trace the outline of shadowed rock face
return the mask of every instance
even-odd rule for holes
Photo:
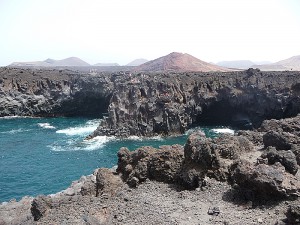
[[[246,71],[221,73],[179,73],[157,74],[151,73],[143,74],[117,73],[113,74],[76,72],[68,70],[41,70],[0,68],[0,116],[16,115],[27,116],[94,116],[101,117],[104,112],[106,116],[92,136],[103,135],[113,135],[126,137],[130,135],[151,136],[159,134],[166,135],[180,134],[193,126],[201,124],[226,125],[235,125],[240,128],[247,128],[258,127],[264,119],[289,117],[297,115],[300,111],[300,99],[299,94],[300,72],[261,72],[257,70],[250,69]]]
[[[100,117],[102,113],[106,111],[109,101],[109,96],[112,91],[112,84],[108,78],[97,76],[92,76],[88,74],[84,74],[68,70],[32,69],[24,69],[0,68],[0,116],[10,116],[12,115],[25,116],[95,116]]]
[[[240,128],[245,128],[258,127],[264,119],[294,116],[299,112],[300,107],[299,94],[293,88],[299,81],[299,73],[281,72],[283,73],[263,73],[257,70],[250,70],[243,72],[217,73],[193,73],[171,74],[140,74],[136,75],[130,80],[126,81],[125,76],[115,81],[115,91],[112,96],[108,110],[108,116],[97,129],[93,135],[108,135],[127,136],[131,135],[150,136],[157,134],[170,135],[182,133],[192,126],[202,124],[206,124],[213,121],[215,125],[236,125]]]

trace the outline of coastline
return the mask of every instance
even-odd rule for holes
[[[239,131],[232,135],[225,134],[215,139],[206,138],[201,132],[195,132],[190,135],[184,147],[179,145],[163,146],[158,150],[151,147],[143,147],[131,152],[122,147],[118,153],[118,166],[116,170],[103,168],[96,169],[93,175],[82,177],[65,190],[48,196],[26,197],[18,202],[11,202],[0,205],[0,216],[2,224],[45,224],[54,223],[79,224],[84,223],[99,224],[138,224],[142,223],[151,224],[159,223],[166,224],[238,224],[242,223],[253,224],[288,224],[297,220],[299,214],[293,210],[300,202],[298,195],[300,191],[300,178],[296,158],[299,157],[297,147],[300,143],[299,136],[295,136],[300,130],[300,114],[296,117],[278,120],[266,120],[257,131]],[[271,162],[275,154],[284,158],[277,157],[275,163]],[[283,146],[289,146],[290,150],[282,150]],[[251,173],[256,174],[257,178],[252,177]],[[275,185],[272,180],[279,179]],[[291,183],[287,185],[285,179]]]
[[[139,136],[150,137],[158,135],[167,136],[185,133],[189,128],[204,123],[216,122],[218,126],[235,123],[255,130],[242,130],[213,139],[205,137],[201,131],[192,132],[184,146],[176,145],[155,148],[148,146],[129,151],[126,147],[119,150],[117,171],[104,168],[96,169],[93,175],[82,177],[65,190],[52,195],[31,197],[26,197],[17,202],[13,201],[0,205],[0,224],[142,224],[199,224],[293,224],[300,220],[299,200],[300,192],[300,179],[298,170],[300,162],[300,119],[299,72],[292,71],[278,72],[263,72],[251,69],[244,71],[221,73],[181,73],[159,74],[161,79],[157,79],[157,74],[130,74],[122,73],[89,75],[79,72],[49,70],[35,71],[28,69],[3,69],[0,71],[2,107],[1,116],[9,115],[40,116],[57,116],[106,115],[91,137],[102,136],[115,136],[119,138]]]

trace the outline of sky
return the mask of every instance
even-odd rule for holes
[[[216,62],[226,60],[239,60],[246,59],[256,61],[270,61],[274,62],[300,54],[300,0],[295,0],[0,0],[0,66],[4,66],[14,62],[44,60],[48,58],[59,59],[70,57],[78,57],[91,64],[100,63],[117,63],[124,65],[137,58],[144,58],[151,60],[173,52],[187,53],[207,62]]]

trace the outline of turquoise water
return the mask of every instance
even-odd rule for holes
[[[177,137],[163,138],[157,137],[150,139],[141,139],[134,137],[124,140],[118,140],[114,138],[102,137],[98,137],[92,140],[84,141],[84,137],[93,132],[99,123],[100,119],[76,118],[0,118],[0,202],[9,200],[13,198],[19,199],[26,195],[35,196],[39,194],[48,194],[57,192],[67,188],[71,182],[80,178],[80,176],[91,174],[96,168],[103,167],[112,167],[117,164],[117,151],[124,146],[132,150],[142,146],[149,145],[156,147],[169,144],[184,144],[187,138],[188,134]],[[217,131],[213,131],[210,127],[203,128],[208,136],[215,136]]]

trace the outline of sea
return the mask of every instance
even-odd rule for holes
[[[117,165],[117,152],[122,147],[126,147],[132,151],[142,146],[149,146],[158,147],[162,145],[185,144],[189,134],[195,130],[200,129],[209,137],[215,137],[221,133],[234,133],[232,129],[225,127],[210,127],[206,126],[193,128],[180,136],[164,138],[160,136],[149,138],[142,138],[133,136],[126,139],[119,139],[115,137],[100,136],[90,140],[84,140],[86,136],[92,133],[100,123],[100,119],[94,118],[39,118],[17,117],[4,117],[0,119],[0,202],[10,201],[12,199],[20,200],[24,196],[35,196],[43,194],[45,195],[55,193],[65,189],[75,180],[77,180],[83,175],[91,175],[96,168],[105,167],[110,168]]]

